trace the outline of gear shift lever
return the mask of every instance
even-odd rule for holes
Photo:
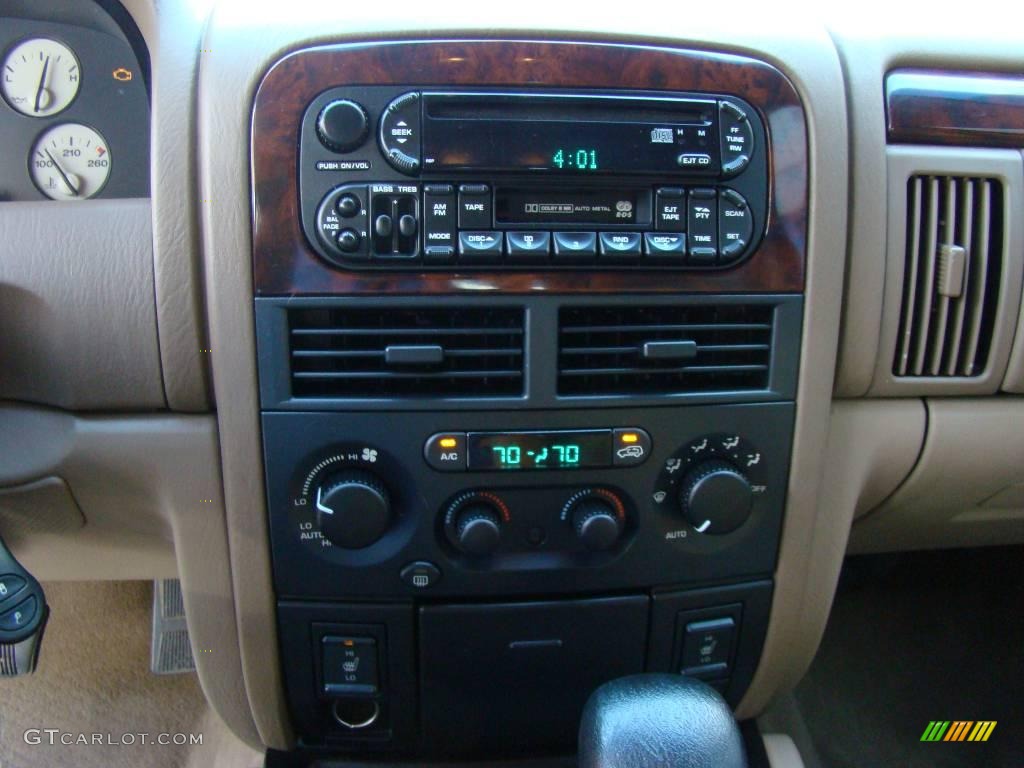
[[[22,567],[0,538],[0,678],[32,673],[35,669],[41,639],[48,615],[44,592],[36,579]]]
[[[716,691],[701,681],[680,675],[660,674],[644,674],[617,679],[603,685],[592,694],[584,710],[579,735],[578,768],[747,768],[747,761],[739,729],[728,705]]]

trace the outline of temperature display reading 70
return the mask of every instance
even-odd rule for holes
[[[521,470],[566,469],[608,466],[611,449],[611,436],[609,430],[582,430],[578,431],[507,433],[470,433],[468,441],[469,470]]]

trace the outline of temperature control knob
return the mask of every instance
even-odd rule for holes
[[[682,482],[679,500],[684,514],[699,534],[726,534],[738,528],[749,518],[753,496],[753,491],[747,478],[730,463],[720,460],[712,460],[697,465],[686,474]]]
[[[317,489],[316,502],[318,524],[324,536],[337,546],[349,549],[365,548],[382,537],[390,524],[392,515],[388,491],[382,482],[372,473],[359,470],[349,470],[331,476]]]
[[[467,494],[455,500],[445,515],[445,529],[451,544],[460,551],[466,554],[476,556],[486,556],[496,551],[500,543],[504,524],[508,518],[508,511],[501,499],[492,493],[480,491]]]
[[[622,524],[610,502],[593,495],[580,501],[573,508],[571,517],[573,528],[577,535],[584,543],[587,548],[593,551],[602,551],[611,548],[621,536]]]

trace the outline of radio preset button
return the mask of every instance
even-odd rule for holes
[[[442,471],[466,471],[467,465],[466,432],[447,432],[433,435],[427,441],[424,448],[424,456],[427,462],[432,468]]]
[[[720,139],[723,175],[730,176],[737,174],[749,164],[754,148],[753,128],[745,112],[737,105],[728,101],[721,101],[719,107]]]
[[[686,235],[682,233],[672,234],[645,233],[645,243],[647,255],[651,257],[671,257],[673,261],[682,261],[686,254]]]
[[[593,232],[555,232],[553,236],[554,244],[554,253],[556,258],[573,259],[597,256],[597,234]]]
[[[420,95],[414,91],[395,98],[387,107],[381,117],[379,139],[381,151],[389,163],[400,172],[413,175],[418,171],[421,161],[420,112]]]
[[[459,255],[465,263],[493,263],[499,261],[503,251],[503,234],[499,232],[471,231],[459,233]]]
[[[462,184],[459,189],[459,212],[458,221],[460,229],[489,229],[492,225],[491,197],[489,187],[484,184]]]
[[[640,258],[642,254],[642,239],[640,233],[630,232],[601,232],[599,238],[601,255],[608,260],[614,260],[633,261]]]
[[[712,188],[699,188],[690,190],[688,210],[688,226],[689,254],[700,263],[713,263],[718,251],[718,203],[716,190]]]
[[[510,260],[521,261],[543,260],[549,256],[551,247],[551,236],[549,232],[534,231],[514,232],[506,232],[507,250]]]
[[[671,187],[663,187],[656,190],[655,230],[664,231],[673,231],[680,232],[686,230],[686,219],[685,194],[683,188]]]

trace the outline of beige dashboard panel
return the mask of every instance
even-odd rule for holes
[[[0,531],[20,560],[39,580],[149,579],[181,576],[193,652],[202,686],[219,716],[241,737],[258,744],[242,686],[223,512],[216,426],[213,417],[166,415],[110,416],[77,416],[61,411],[10,405],[0,407]]]
[[[898,8],[892,8],[893,21],[880,31],[877,15],[852,7],[833,12],[828,25],[839,53],[845,75],[850,123],[850,218],[843,317],[836,382],[837,397],[858,397],[867,394],[872,384],[879,354],[887,271],[886,267],[888,203],[884,82],[887,71],[900,67],[946,70],[1019,73],[1024,67],[1018,26],[991,24],[984,16],[958,15],[912,13],[901,19]]]
[[[201,203],[195,196],[195,81],[201,32],[205,19],[202,3],[123,0],[145,40],[151,58],[151,192],[154,210],[152,237],[155,299],[159,342],[167,404],[173,410],[192,412],[209,410],[208,358],[201,283],[198,210]]]
[[[249,145],[252,97],[264,72],[285,53],[305,46],[348,41],[466,37],[603,39],[731,51],[767,60],[789,76],[806,104],[811,163],[807,287],[792,474],[770,625],[760,668],[739,713],[746,717],[761,710],[778,690],[795,684],[812,658],[827,619],[848,528],[848,516],[818,517],[818,483],[823,467],[842,288],[846,214],[846,127],[841,72],[832,42],[821,25],[764,7],[736,26],[726,15],[689,13],[685,6],[655,6],[632,13],[584,14],[568,6],[506,4],[444,3],[415,18],[394,13],[385,7],[288,4],[259,5],[232,1],[217,6],[207,30],[200,59],[199,94],[200,172],[205,273],[233,579],[246,691],[263,742],[279,749],[291,741],[279,667],[267,661],[276,658],[275,614],[263,487],[253,317],[250,220]],[[843,546],[826,550],[815,548],[815,536],[840,537]]]
[[[1024,541],[1024,458],[1024,399],[1008,397],[996,399],[928,399],[928,436],[919,460],[909,478],[887,501],[855,523],[850,534],[850,553],[1003,544]]]
[[[0,230],[3,234],[5,256],[0,263],[0,398],[80,410],[145,410],[165,407],[153,296],[153,264],[151,248],[151,210],[149,200],[115,200],[7,202],[0,206]]]

